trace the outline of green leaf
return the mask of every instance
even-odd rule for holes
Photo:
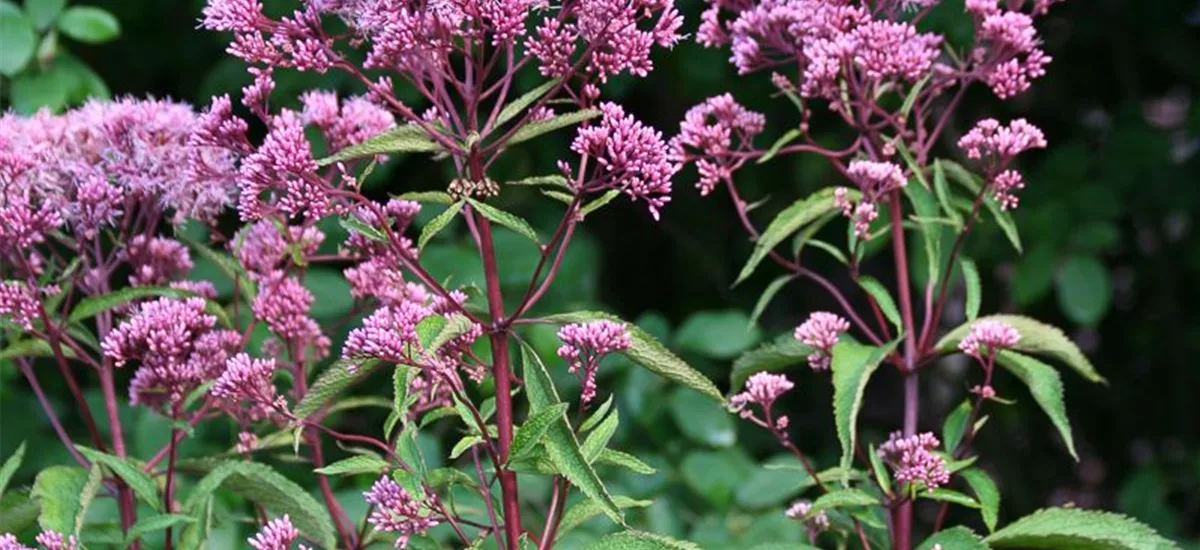
[[[602,451],[604,451],[615,432],[619,424],[619,411],[614,410],[595,429],[589,433],[581,446],[581,450],[589,463],[594,463]]]
[[[36,476],[30,496],[41,506],[38,522],[42,530],[52,530],[61,533],[73,533],[77,519],[82,509],[80,495],[84,493],[89,477],[89,472],[79,467],[67,466],[52,466],[43,470]]]
[[[214,521],[213,506],[214,498],[210,496],[202,501],[197,512],[193,514],[200,520],[196,523],[188,524],[182,531],[180,537],[179,546],[180,550],[200,550],[204,544],[212,530]]]
[[[751,323],[745,313],[739,310],[722,310],[720,311],[702,311],[691,315],[682,323],[675,336],[676,345],[682,350],[717,359],[731,359],[757,342],[761,335],[761,331]]]
[[[978,316],[981,304],[981,293],[982,285],[980,275],[975,263],[966,257],[962,257],[960,260],[966,290],[965,309],[966,318],[970,321],[974,321]]]
[[[620,195],[620,190],[616,189],[610,189],[604,193],[601,197],[595,199],[583,205],[578,212],[578,216],[582,218],[599,209],[606,205]]]
[[[447,193],[442,191],[414,191],[404,193],[394,197],[401,200],[408,200],[416,202],[450,205],[457,201]]]
[[[418,240],[418,250],[423,250],[430,240],[446,227],[450,223],[463,207],[464,201],[457,201],[449,206],[448,208],[431,220],[424,226]]]
[[[354,475],[368,473],[377,475],[390,468],[388,462],[376,457],[368,455],[358,455],[337,461],[322,468],[315,469],[314,473],[320,474],[328,476],[333,475]]]
[[[32,24],[39,30],[45,30],[54,22],[62,11],[66,4],[66,0],[25,0],[24,5],[25,12]]]
[[[949,489],[941,488],[930,490],[919,494],[920,498],[946,502],[976,509],[981,508],[981,505],[974,499],[960,492]]]
[[[881,504],[877,498],[859,489],[836,489],[819,497],[813,502],[807,517],[811,517],[820,512],[840,508],[862,506],[875,506]]]
[[[950,190],[946,180],[945,172],[940,160],[935,160],[933,164],[934,180],[934,187],[935,193],[942,210],[953,222],[956,229],[961,229],[963,224],[962,215],[953,206],[951,200],[953,196]]]
[[[54,357],[54,353],[52,347],[46,342],[42,340],[29,339],[12,342],[12,344],[0,350],[0,361],[10,360],[17,357]],[[64,346],[60,348],[63,355],[68,358],[74,358],[76,355],[73,349]]]
[[[93,463],[101,464],[123,480],[130,486],[136,496],[157,510],[161,508],[162,503],[158,493],[158,487],[154,480],[137,464],[126,458],[122,458],[79,445],[75,445],[76,449],[86,458]]]
[[[577,487],[590,499],[596,501],[614,522],[624,525],[624,519],[619,509],[613,501],[607,490],[584,455],[565,416],[560,416],[558,421],[552,424],[544,436],[544,443],[551,460],[564,477]],[[526,391],[531,409],[535,412],[561,403],[549,375],[541,361],[527,344],[522,341],[522,350]]]
[[[750,316],[747,327],[747,330],[756,325],[757,321],[778,292],[788,283],[797,277],[794,275],[784,275],[777,278],[769,284],[764,290],[756,304]]]
[[[136,539],[146,534],[164,530],[169,527],[173,527],[178,525],[195,523],[197,519],[188,515],[176,514],[161,514],[139,520],[129,531],[126,535],[122,546],[127,547],[131,545]]]
[[[698,546],[689,542],[676,540],[663,536],[645,532],[631,530],[604,536],[598,541],[586,547],[587,550],[701,550]]]
[[[984,197],[984,204],[996,220],[997,224],[1013,246],[1019,253],[1023,250],[1018,230],[1010,212],[1002,210],[993,197]],[[941,165],[948,176],[962,185],[970,192],[977,195],[983,186],[982,180],[976,175],[970,172],[957,163],[949,160],[940,159],[936,162]]]
[[[972,408],[972,404],[970,400],[964,400],[945,419],[943,425],[943,443],[947,453],[954,453],[965,434],[966,429]]]
[[[543,83],[518,97],[503,107],[494,122],[493,127],[497,127],[501,126],[519,114],[551,90],[554,86],[558,84],[560,80],[550,80]]]
[[[1099,383],[1107,383],[1083,353],[1060,329],[1031,318],[1017,315],[992,315],[979,318],[979,320],[992,320],[1007,323],[1017,329],[1021,336],[1020,340],[1014,349],[1018,351],[1046,356],[1061,361],[1076,371],[1087,380]],[[966,323],[956,328],[942,338],[936,346],[937,351],[944,353],[955,351],[959,342],[968,334],[972,323]]]
[[[230,255],[216,251],[198,242],[181,236],[181,240],[197,251],[200,256],[209,260],[221,270],[232,282],[236,282],[246,304],[252,304],[257,296],[256,283],[250,279],[242,266]]]
[[[893,491],[892,487],[893,483],[890,475],[881,457],[878,453],[875,446],[872,444],[868,446],[868,457],[871,464],[871,468],[878,485],[883,491],[885,495],[890,497]]]
[[[336,534],[331,520],[323,505],[317,502],[308,491],[264,464],[252,462],[230,461],[222,463],[197,482],[181,508],[191,515],[199,515],[209,498],[219,489],[225,489],[262,505],[274,515],[288,514],[296,528],[321,547],[333,550],[337,545]]]
[[[128,287],[103,295],[91,296],[80,301],[68,316],[68,320],[73,323],[81,322],[102,312],[140,299],[156,297],[164,297],[182,299],[198,297],[196,293],[186,290],[167,287],[145,287]],[[231,326],[230,319],[220,305],[206,299],[206,313],[214,315],[223,326]]]
[[[70,533],[78,536],[82,532],[84,524],[90,505],[94,501],[104,479],[104,475],[103,468],[94,463],[89,470],[87,480],[80,493],[77,497],[79,502],[79,509],[75,519],[74,530]]]
[[[763,164],[774,158],[782,148],[804,134],[797,128],[793,128],[777,139],[766,152],[756,162],[756,164]]]
[[[57,20],[57,28],[68,36],[76,40],[91,44],[98,44],[108,42],[119,36],[121,29],[118,20],[109,12],[103,9],[91,6],[73,6],[62,13]]]
[[[606,313],[589,311],[574,312],[552,315],[545,318],[548,322],[564,323],[584,322],[599,319],[604,319],[625,324],[631,338],[631,347],[622,353],[638,364],[663,377],[692,388],[711,397],[719,402],[724,404],[724,399],[715,385],[704,375],[672,353],[656,339],[648,333],[635,325],[626,323],[617,317]]]
[[[928,538],[919,546],[917,550],[932,550],[937,544],[944,550],[989,550],[989,546],[982,541],[979,536],[966,527],[956,526],[941,531]]]
[[[19,445],[14,453],[8,457],[0,468],[0,496],[3,496],[8,484],[15,473],[22,463],[26,448],[26,444],[23,440]]]
[[[32,23],[16,6],[9,2],[0,2],[0,74],[11,77],[21,71],[33,57],[37,46],[37,36]]]
[[[602,421],[607,415],[613,404],[614,395],[610,393],[608,398],[579,426],[579,433],[585,433],[589,431]]]
[[[714,403],[702,394],[685,388],[680,388],[671,395],[668,408],[677,425],[684,435],[695,442],[713,447],[728,447],[736,443],[736,425],[733,416],[720,405]]]
[[[547,189],[542,189],[541,193],[546,196],[554,199],[565,204],[569,205],[575,202],[575,195],[559,191]]]
[[[1062,381],[1057,371],[1053,368],[1031,357],[1009,351],[1000,351],[997,355],[997,362],[1022,380],[1029,389],[1035,400],[1049,418],[1062,437],[1072,457],[1077,461],[1079,460],[1076,452],[1066,411]]]
[[[899,113],[900,113],[901,117],[906,119],[911,111],[919,95],[932,76],[931,74],[928,74],[917,82],[910,90],[901,106]]]
[[[874,278],[866,275],[860,275],[857,280],[858,284],[873,298],[885,316],[898,330],[902,332],[902,321],[900,313],[886,286]]]
[[[569,405],[565,403],[552,405],[530,414],[525,423],[519,427],[513,437],[510,449],[510,460],[520,459],[531,453],[541,442],[546,433],[552,425],[564,417]]]
[[[913,206],[917,222],[921,233],[927,265],[927,281],[938,281],[942,266],[942,240],[947,228],[938,221],[941,213],[937,203],[926,182],[919,166],[907,156],[907,150],[901,147],[902,154],[909,162],[909,166],[918,181],[915,185],[911,181],[902,189]]]
[[[504,182],[504,185],[533,186],[545,186],[556,187],[569,190],[571,189],[566,178],[560,174],[553,174],[542,176],[534,176],[517,180]]]
[[[384,430],[385,438],[389,437],[398,422],[407,418],[408,412],[412,403],[416,401],[416,396],[410,396],[409,389],[413,380],[418,373],[416,368],[405,365],[395,365],[393,373],[393,399],[391,405],[391,412],[385,421]]]
[[[442,146],[433,140],[420,125],[412,124],[404,124],[376,135],[364,141],[344,148],[335,154],[317,161],[319,166],[325,166],[347,160],[374,155],[390,153],[420,153],[437,152],[443,150]]]
[[[370,240],[378,242],[387,242],[387,237],[381,231],[365,223],[357,217],[353,215],[346,215],[338,218],[338,223],[349,232],[358,233]]]
[[[596,463],[610,465],[624,468],[643,475],[653,475],[657,470],[653,467],[647,464],[635,456],[613,449],[606,449],[601,450],[596,460]]]
[[[530,122],[519,129],[504,143],[506,147],[532,139],[546,133],[566,127],[571,126],[600,115],[600,111],[596,109],[585,109],[578,111],[557,115],[548,119]]]
[[[331,400],[352,385],[367,377],[380,363],[376,360],[364,360],[344,359],[336,362],[327,368],[309,388],[307,392],[301,400],[293,409],[293,415],[299,419],[303,419],[320,409]]]
[[[567,509],[560,520],[556,537],[560,537],[585,522],[603,513],[602,509],[594,500],[583,500]],[[619,509],[638,508],[645,508],[653,503],[649,500],[639,500],[619,495],[614,495],[613,500]]]
[[[1158,550],[1179,549],[1178,545],[1166,539],[1147,526],[1131,518],[1118,514],[1072,508],[1050,508],[1040,510],[1013,523],[983,539],[992,548],[1000,549],[1007,548],[1070,550]]]
[[[527,221],[520,217],[489,205],[467,197],[466,201],[470,203],[472,207],[489,220],[493,222],[506,227],[529,239],[535,244],[541,246],[537,233]]]
[[[972,468],[961,471],[959,474],[970,487],[979,502],[982,519],[990,532],[995,530],[998,520],[999,505],[1001,496],[998,488],[995,483],[987,473],[980,469]]]
[[[0,533],[20,533],[36,524],[40,513],[40,509],[38,501],[31,498],[28,491],[11,491],[0,498]]]
[[[753,273],[757,267],[778,244],[805,225],[819,218],[827,213],[835,210],[832,188],[825,188],[797,202],[780,212],[761,235],[749,259],[741,271],[734,285],[741,283]],[[858,200],[861,195],[857,190],[847,189],[847,200]]]
[[[773,372],[805,362],[808,355],[812,353],[814,349],[797,341],[790,333],[778,337],[775,341],[764,344],[738,357],[734,362],[730,377],[730,386],[733,391],[740,391],[746,380],[755,373],[764,371]]]
[[[450,453],[449,458],[453,460],[459,458],[464,453],[473,447],[483,442],[483,438],[479,435],[466,435],[459,440],[453,447]]]
[[[1073,256],[1062,265],[1056,278],[1056,283],[1058,302],[1063,312],[1075,323],[1087,326],[1093,326],[1103,319],[1109,308],[1113,292],[1108,270],[1097,258],[1090,256]]]
[[[840,464],[842,468],[847,469],[851,466],[857,439],[856,420],[862,404],[864,391],[871,376],[884,358],[893,351],[898,343],[898,339],[881,347],[867,346],[848,341],[842,341],[834,346],[831,370],[834,389],[834,409],[836,429],[843,451]]]

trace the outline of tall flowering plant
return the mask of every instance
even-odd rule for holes
[[[1058,362],[1093,382],[1105,382],[1087,358],[1059,329],[1025,316],[980,314],[980,278],[974,263],[962,253],[967,236],[981,223],[995,223],[1019,253],[1022,244],[1010,212],[1018,206],[1025,181],[1015,162],[1020,153],[1048,146],[1042,132],[1027,120],[982,120],[956,139],[961,162],[934,157],[968,88],[981,87],[1003,100],[1025,93],[1051,63],[1034,24],[1057,2],[1053,0],[966,0],[963,16],[973,20],[973,41],[961,48],[923,27],[931,11],[951,9],[935,0],[708,0],[695,40],[707,47],[726,49],[740,75],[767,74],[779,97],[791,100],[799,115],[773,143],[762,139],[767,120],[726,93],[690,108],[671,143],[673,160],[696,167],[699,194],[727,193],[736,216],[755,246],[735,285],[756,273],[767,259],[786,272],[769,285],[758,303],[760,312],[788,282],[808,279],[827,291],[839,312],[814,311],[790,336],[748,353],[734,364],[730,408],[767,431],[802,464],[817,497],[794,502],[786,515],[807,525],[808,543],[867,548],[1103,548],[1175,548],[1141,524],[1119,516],[1070,508],[1048,508],[997,530],[1000,494],[996,483],[976,462],[972,444],[986,423],[988,410],[1014,403],[997,393],[992,380],[1009,375],[1023,382],[1060,435],[1070,456],[1076,456],[1058,371],[1042,359]],[[792,153],[821,156],[846,181],[788,205],[761,229],[737,181],[741,168]],[[841,460],[830,468],[820,469],[796,443],[777,403],[796,383],[793,374],[771,373],[802,362],[831,383]],[[934,415],[921,413],[920,377],[953,353],[964,353],[979,366],[979,382],[969,389],[965,401],[946,415],[940,438],[924,426]],[[881,367],[895,368],[902,376],[902,409],[887,440],[871,442],[858,437],[857,418],[868,382]],[[817,141],[808,124],[817,111],[826,111],[854,137],[837,145]],[[840,285],[808,267],[816,253],[828,253],[845,267],[851,285]],[[952,506],[979,509],[984,533],[945,523]],[[872,276],[867,260],[876,252],[889,249],[896,280],[891,286]],[[948,304],[961,298],[966,320],[958,326],[946,326]],[[823,240],[826,233],[844,238],[844,245]],[[923,509],[929,522],[917,521],[914,509]]]

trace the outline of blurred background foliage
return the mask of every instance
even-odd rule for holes
[[[1085,350],[1111,384],[1103,388],[1066,375],[1068,406],[1081,458],[1076,464],[1019,384],[1000,382],[999,392],[1022,403],[996,411],[979,443],[982,464],[1002,484],[1002,522],[1054,503],[1109,508],[1131,514],[1192,548],[1200,548],[1200,405],[1191,392],[1200,387],[1200,286],[1200,239],[1196,239],[1200,173],[1200,4],[1193,0],[1072,0],[1056,6],[1041,24],[1052,69],[1029,92],[1005,104],[976,88],[951,124],[942,154],[954,157],[953,141],[980,117],[1027,118],[1045,130],[1052,146],[1022,160],[1029,184],[1016,213],[1025,253],[1015,254],[994,226],[983,225],[966,245],[985,278],[984,311],[1022,312],[1062,326]],[[543,312],[604,307],[656,334],[726,388],[732,358],[791,329],[809,312],[834,306],[814,285],[793,282],[777,296],[754,327],[747,317],[766,283],[779,274],[765,268],[737,288],[729,286],[751,249],[725,197],[700,198],[683,174],[662,221],[655,224],[641,206],[621,201],[591,217],[568,255],[552,293],[538,307]],[[613,473],[612,492],[656,502],[630,516],[637,525],[714,548],[748,548],[763,542],[799,540],[803,529],[781,515],[787,503],[801,493],[803,477],[765,434],[691,392],[613,358],[601,369],[601,398],[612,391],[623,420],[615,446],[636,453],[659,470],[653,476]],[[22,112],[75,105],[90,96],[149,95],[205,104],[213,94],[234,94],[250,80],[242,63],[223,54],[227,37],[195,30],[201,0],[93,2],[27,0],[26,6],[0,0],[0,106]],[[645,80],[615,79],[604,90],[646,121],[671,135],[687,107],[725,90],[769,117],[763,147],[798,121],[789,103],[772,98],[766,77],[738,78],[723,53],[686,42],[656,59],[657,69]],[[69,461],[16,370],[5,364],[0,372],[0,457],[27,440],[31,449],[18,479],[27,483],[41,466]],[[757,215],[761,223],[796,197],[837,182],[837,175],[817,157],[789,157],[743,170],[738,182],[748,200],[771,198]],[[825,466],[837,460],[828,382],[799,365],[789,372],[799,382],[787,401],[795,439]],[[935,431],[976,375],[964,361],[944,360],[924,377],[921,425]],[[447,168],[416,158],[391,160],[372,175],[375,194],[439,188],[448,180]],[[554,161],[566,154],[570,135],[563,131],[514,151],[490,175],[499,181],[553,172]],[[874,440],[899,427],[900,377],[889,372],[874,382],[859,423]],[[478,256],[459,235],[431,245],[423,258],[435,275],[482,285]],[[353,312],[346,285],[332,268],[317,268],[306,279],[318,299],[314,315],[333,321]],[[537,252],[517,235],[499,233],[500,260],[509,293],[520,293]],[[150,456],[167,440],[170,421],[140,409],[126,409],[135,456]],[[361,91],[344,77],[283,71],[273,98],[292,107],[301,91],[318,86],[351,94]],[[529,188],[512,188],[500,197],[504,204],[549,232],[562,210]],[[971,30],[960,0],[945,0],[926,24],[961,44]],[[228,449],[235,433],[231,424],[200,427],[184,446],[184,456]],[[443,430],[422,435],[426,458],[436,462],[458,437]],[[377,430],[385,412],[363,409],[338,420],[349,429]],[[812,126],[830,144],[846,143],[851,137],[819,112]],[[554,357],[554,331],[538,328],[526,335],[545,357]],[[343,483],[339,495],[358,516],[364,479]],[[826,256],[806,259],[845,286],[849,281]],[[600,518],[570,536],[580,543],[612,527]],[[216,267],[198,259],[194,276],[223,283]],[[47,379],[68,419],[75,421],[65,389]],[[550,491],[531,478],[522,493],[536,503]],[[702,7],[697,0],[680,0],[692,30]],[[883,281],[894,281],[884,254],[870,268]],[[330,222],[325,247],[335,247],[345,232]],[[226,548],[249,527],[226,523]],[[558,361],[550,366],[567,386],[573,381]],[[268,10],[288,10],[289,2],[267,1]],[[962,311],[950,311],[947,324],[962,322]],[[928,521],[937,507],[917,508]],[[978,524],[977,518],[965,513],[958,520]]]

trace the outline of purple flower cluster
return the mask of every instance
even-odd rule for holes
[[[294,527],[288,515],[285,514],[268,522],[257,534],[247,539],[247,543],[256,550],[289,550],[292,542],[300,536],[300,532]],[[302,544],[298,545],[299,550],[310,550],[308,546]]]
[[[641,199],[648,203],[651,215],[657,220],[659,216],[659,210],[670,201],[671,179],[678,170],[680,165],[671,160],[667,145],[660,132],[645,125],[624,111],[622,107],[614,103],[607,102],[600,105],[602,116],[599,124],[581,128],[571,145],[573,152],[593,159],[597,165],[587,186],[588,190],[599,189],[618,189],[634,199]]]
[[[385,476],[377,480],[369,490],[363,494],[365,501],[376,507],[368,518],[368,522],[377,530],[398,534],[395,548],[405,548],[411,535],[421,534],[441,523],[430,511],[433,495],[423,498],[414,498],[407,490],[391,479]]]
[[[303,104],[302,119],[305,124],[316,126],[321,130],[332,153],[354,144],[359,143],[394,126],[395,120],[392,114],[366,98],[358,97],[340,101],[335,93],[326,91],[310,91],[300,97]]]
[[[593,400],[596,394],[596,372],[601,361],[607,354],[628,349],[633,344],[628,329],[621,323],[605,320],[597,320],[584,323],[574,323],[563,326],[558,332],[558,337],[564,343],[557,351],[558,355],[568,362],[568,370],[579,378],[582,386],[581,403],[586,404]]]
[[[854,225],[856,235],[861,239],[868,237],[871,223],[878,217],[878,204],[887,201],[889,193],[904,186],[907,181],[900,167],[890,162],[879,162],[864,160],[854,160],[848,165],[847,174],[857,185],[861,191],[863,197],[856,203],[850,200],[845,188],[835,188],[834,203]]]
[[[13,322],[23,327],[27,330],[33,330],[35,320],[40,319],[40,307],[38,298],[33,290],[25,283],[18,281],[2,281],[0,285],[0,316],[6,316]]]
[[[671,47],[680,39],[679,30],[682,25],[682,16],[675,7],[673,0],[595,0],[574,5],[559,17],[544,19],[527,42],[528,51],[541,62],[539,69],[544,76],[565,77],[572,69],[572,57],[581,43],[591,51],[584,70],[603,81],[624,72],[645,77],[653,67],[650,57],[653,46]]]
[[[193,265],[188,249],[181,243],[173,239],[158,237],[148,237],[144,235],[136,235],[130,240],[121,254],[122,259],[129,263],[132,271],[129,277],[129,285],[134,286],[154,286],[163,285],[178,277],[185,275],[192,269]]]
[[[981,45],[973,53],[976,62],[987,69],[984,79],[998,97],[1006,99],[1026,91],[1030,86],[1031,81],[1044,75],[1046,66],[1052,60],[1040,47],[1040,42],[1031,16],[1023,13],[1000,9],[998,0],[969,0],[966,9],[973,14],[979,22]],[[1050,3],[1043,0],[1035,7],[1034,14],[1045,13]]]
[[[898,481],[912,483],[921,482],[929,490],[935,489],[948,483],[950,476],[944,459],[933,452],[941,445],[939,441],[930,431],[904,438],[900,432],[893,432],[885,443],[879,447],[878,453],[894,470],[895,477]]]
[[[840,333],[850,330],[849,322],[834,313],[826,312],[813,312],[806,321],[797,327],[794,332],[794,338],[806,345],[813,347],[814,351],[806,358],[812,370],[829,370],[832,358],[832,348],[838,343]]]
[[[764,130],[765,118],[762,114],[747,109],[735,101],[731,94],[726,93],[709,99],[689,109],[680,125],[680,133],[670,142],[673,158],[678,162],[695,161],[700,177],[697,185],[702,196],[708,195],[722,179],[728,178],[744,162],[735,154],[750,149],[753,138]]]
[[[1007,167],[1017,155],[1027,150],[1044,148],[1048,145],[1041,130],[1024,119],[1018,119],[1005,126],[995,119],[983,119],[958,141],[958,146],[972,159],[980,162],[985,174],[989,179],[990,189],[1002,208],[1006,210],[1017,207],[1020,201],[1015,192],[1025,187],[1023,176],[1015,170]]]
[[[231,414],[251,422],[266,418],[273,412],[286,410],[286,403],[283,397],[278,395],[272,379],[277,363],[272,359],[251,359],[246,353],[240,353],[225,362],[225,370],[216,379],[210,390],[210,395],[219,400]]]
[[[311,292],[295,277],[285,275],[278,271],[275,276],[262,282],[252,307],[255,318],[263,322],[283,341],[294,356],[311,351],[311,358],[322,358],[329,354],[330,340],[323,333],[319,324],[308,314],[314,298]]]

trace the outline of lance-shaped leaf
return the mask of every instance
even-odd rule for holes
[[[748,330],[755,325],[762,314],[778,292],[789,282],[797,277],[794,275],[783,275],[772,281],[764,290],[756,304],[750,316],[748,326]]]
[[[950,503],[971,508],[981,508],[980,504],[973,498],[960,492],[949,489],[942,488],[938,488],[924,492],[919,495],[922,498]]]
[[[898,343],[897,339],[881,347],[869,346],[847,341],[840,342],[834,346],[831,370],[834,389],[834,409],[836,430],[842,447],[841,467],[847,469],[851,466],[857,439],[856,421],[862,402],[865,389],[870,378],[884,358],[893,351]]]
[[[107,294],[89,297],[82,300],[78,303],[68,316],[68,320],[73,323],[80,322],[103,312],[139,299],[165,297],[181,299],[199,297],[196,293],[186,290],[167,287],[144,287],[128,287]],[[226,312],[216,303],[206,299],[206,313],[215,316],[220,324],[224,326],[231,326],[230,320]]]
[[[983,199],[984,205],[996,220],[998,225],[1015,249],[1019,252],[1023,251],[1017,226],[1010,212],[1003,210],[993,197],[989,196]],[[957,182],[973,194],[977,195],[983,186],[983,180],[955,162],[939,158],[938,163],[949,178]]]
[[[596,460],[596,463],[621,467],[643,475],[651,475],[656,473],[656,469],[635,456],[613,449],[605,449],[601,450]]]
[[[54,351],[47,341],[36,339],[17,340],[0,350],[0,361],[5,361],[20,357],[54,357]],[[63,357],[72,358],[76,357],[74,350],[65,346],[60,347]]]
[[[1178,545],[1163,537],[1141,522],[1119,514],[1073,508],[1050,508],[1040,510],[1016,521],[987,537],[984,542],[993,549],[1013,548],[1058,550],[1069,549],[1137,550],[1164,550],[1179,549]]]
[[[432,219],[424,226],[418,239],[418,250],[423,250],[430,240],[446,227],[454,218],[463,207],[463,201],[459,201],[452,204],[445,210]]]
[[[965,313],[968,320],[973,321],[977,318],[980,309],[982,286],[980,275],[975,263],[968,258],[964,257],[960,259],[960,265],[962,270],[966,292],[965,305]]]
[[[581,450],[589,463],[595,462],[615,433],[619,423],[619,410],[614,410],[594,430],[590,432],[581,446]]]
[[[997,363],[1018,377],[1029,389],[1035,400],[1049,418],[1062,437],[1072,457],[1078,460],[1065,407],[1063,384],[1058,373],[1054,368],[1031,357],[1008,351],[1000,351],[997,355]]]
[[[1022,335],[1014,349],[1031,354],[1042,355],[1061,361],[1076,371],[1087,380],[1099,383],[1107,383],[1079,348],[1058,328],[1028,317],[1016,315],[990,315],[978,319],[979,321],[990,320],[1006,323],[1014,327]],[[937,351],[944,353],[955,351],[960,341],[969,333],[972,323],[966,323],[956,328],[944,336],[936,345]]]
[[[20,466],[23,460],[27,444],[23,441],[18,447],[14,453],[8,457],[0,468],[0,495],[2,497],[12,477]]]
[[[603,512],[602,508],[593,500],[583,500],[568,508],[561,518],[557,532],[557,537],[560,537],[578,526]],[[620,509],[635,508],[645,508],[653,503],[649,500],[639,500],[615,494],[612,498]]]
[[[394,153],[413,153],[436,152],[442,150],[442,146],[429,137],[426,131],[416,124],[405,124],[378,134],[362,142],[346,147],[334,155],[318,160],[318,166],[325,166],[347,160],[379,154]]]
[[[539,410],[530,415],[524,424],[519,427],[514,435],[510,449],[510,460],[518,460],[530,454],[541,442],[547,431],[557,422],[561,419],[569,407],[567,403],[559,403]]]
[[[597,502],[606,514],[616,523],[624,525],[624,520],[621,512],[583,453],[577,440],[565,416],[561,416],[548,429],[544,437],[544,443],[550,459],[566,479],[579,488],[590,499]],[[522,342],[522,350],[526,391],[531,409],[535,412],[561,403],[549,375],[541,361],[529,347]]]
[[[964,400],[947,416],[943,423],[943,444],[947,453],[954,453],[965,434],[972,407],[971,400]]]
[[[174,526],[194,523],[198,520],[191,516],[180,514],[161,514],[139,520],[127,533],[122,546],[127,547],[131,545],[133,541],[142,536]]]
[[[535,244],[541,245],[537,233],[527,221],[520,217],[500,209],[467,197],[467,200],[472,207],[490,221],[506,227],[529,239]]]
[[[813,503],[808,513],[809,518],[821,512],[839,508],[880,505],[879,500],[875,497],[859,489],[836,489],[817,498]]]
[[[989,532],[994,531],[997,524],[1000,499],[1000,492],[995,483],[987,473],[979,469],[971,468],[961,471],[959,474],[971,488],[979,503],[982,518]]]
[[[586,550],[699,550],[701,548],[690,542],[676,540],[665,536],[639,531],[630,530],[608,535],[586,547]]]
[[[376,360],[339,360],[327,368],[309,388],[307,392],[298,404],[293,408],[293,415],[299,419],[303,419],[320,409],[331,400],[352,385],[367,377],[380,363]]]
[[[358,455],[343,459],[318,469],[312,470],[316,473],[328,476],[333,475],[353,475],[367,473],[377,474],[389,468],[389,463],[379,458],[368,455]]]
[[[927,539],[919,546],[917,550],[932,550],[936,547],[946,550],[989,550],[989,546],[977,535],[967,527],[957,526],[940,531]]]
[[[137,464],[126,458],[122,458],[95,450],[84,446],[76,445],[76,449],[86,458],[93,463],[101,464],[128,484],[136,496],[156,509],[160,509],[162,502],[158,495],[158,487],[154,480]]]
[[[443,191],[414,191],[404,193],[394,197],[401,200],[408,200],[421,203],[429,203],[450,205],[457,201],[452,196]]]
[[[780,212],[760,236],[749,259],[741,271],[734,285],[739,284],[751,275],[762,261],[779,244],[807,224],[834,210],[834,188],[825,188],[797,202]],[[857,190],[847,189],[847,200],[857,200],[862,196]]]
[[[659,375],[692,388],[711,397],[719,402],[724,403],[723,396],[712,381],[671,352],[656,339],[644,330],[615,316],[606,313],[589,311],[579,311],[548,316],[545,320],[557,323],[568,323],[583,322],[600,319],[604,319],[625,324],[631,338],[631,347],[622,353],[638,364]]]
[[[873,298],[886,318],[899,330],[903,327],[900,313],[889,291],[881,282],[874,278],[869,276],[863,275],[856,280],[862,288]]]
[[[585,109],[578,111],[557,115],[548,119],[530,122],[519,129],[505,142],[505,146],[511,146],[534,138],[549,132],[577,124],[600,115],[600,111],[596,109]]]
[[[560,80],[549,80],[518,97],[503,107],[494,122],[493,127],[498,127],[504,124],[526,109],[556,86]]]
[[[776,340],[744,353],[734,361],[733,367],[730,375],[730,386],[733,391],[739,391],[747,379],[755,373],[765,371],[772,372],[781,370],[794,365],[802,364],[815,349],[801,343],[790,334],[779,336]]]

